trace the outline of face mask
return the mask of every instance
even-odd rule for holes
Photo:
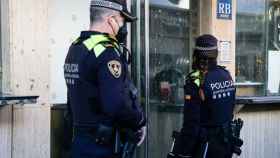
[[[116,35],[116,39],[117,39],[119,43],[126,44],[126,40],[128,32],[127,30],[127,26],[125,23],[123,26],[119,28],[118,34]]]

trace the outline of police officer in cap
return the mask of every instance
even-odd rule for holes
[[[72,147],[72,158],[111,158],[115,156],[113,150],[116,139],[115,135],[119,131],[131,131],[135,133],[136,141],[139,145],[143,142],[144,138],[146,120],[137,100],[137,91],[129,79],[128,66],[129,62],[123,53],[120,45],[126,37],[126,29],[125,22],[134,22],[137,18],[133,16],[127,11],[126,2],[121,0],[92,0],[90,6],[90,27],[89,31],[83,31],[78,39],[73,42],[69,49],[69,51],[65,60],[64,71],[65,80],[67,85],[67,92],[69,107],[73,114],[74,137]]]
[[[217,65],[218,48],[217,47],[217,40],[214,36],[207,34],[197,37],[197,40],[193,55],[193,66],[192,64],[193,71],[187,76],[185,84],[185,89],[184,122],[179,137],[181,138],[176,140],[173,152],[171,155],[179,157],[227,158],[231,158],[231,144],[228,140],[230,134],[230,130],[229,126],[231,121],[233,118],[233,111],[235,100],[235,90],[234,83],[230,74],[224,67]]]

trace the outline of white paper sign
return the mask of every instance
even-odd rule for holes
[[[220,41],[219,45],[220,59],[222,62],[232,61],[230,51],[231,53],[231,42],[229,41]]]
[[[268,86],[267,88],[269,93],[273,94],[274,93],[279,93],[280,75],[280,51],[269,51],[268,54]]]

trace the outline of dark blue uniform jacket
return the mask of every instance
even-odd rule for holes
[[[143,126],[145,122],[142,110],[135,100],[132,100],[131,93],[128,89],[132,82],[128,78],[128,67],[119,49],[118,42],[107,34],[87,31],[88,32],[82,32],[81,35],[71,46],[65,61],[64,70],[64,74],[68,91],[68,100],[73,116],[73,123],[75,127],[94,127],[101,123],[105,125],[122,127],[136,130]]]

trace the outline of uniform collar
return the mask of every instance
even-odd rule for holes
[[[80,37],[83,38],[87,38],[93,35],[103,35],[110,38],[111,39],[112,39],[117,42],[116,38],[111,36],[107,33],[105,33],[94,31],[82,31]]]

